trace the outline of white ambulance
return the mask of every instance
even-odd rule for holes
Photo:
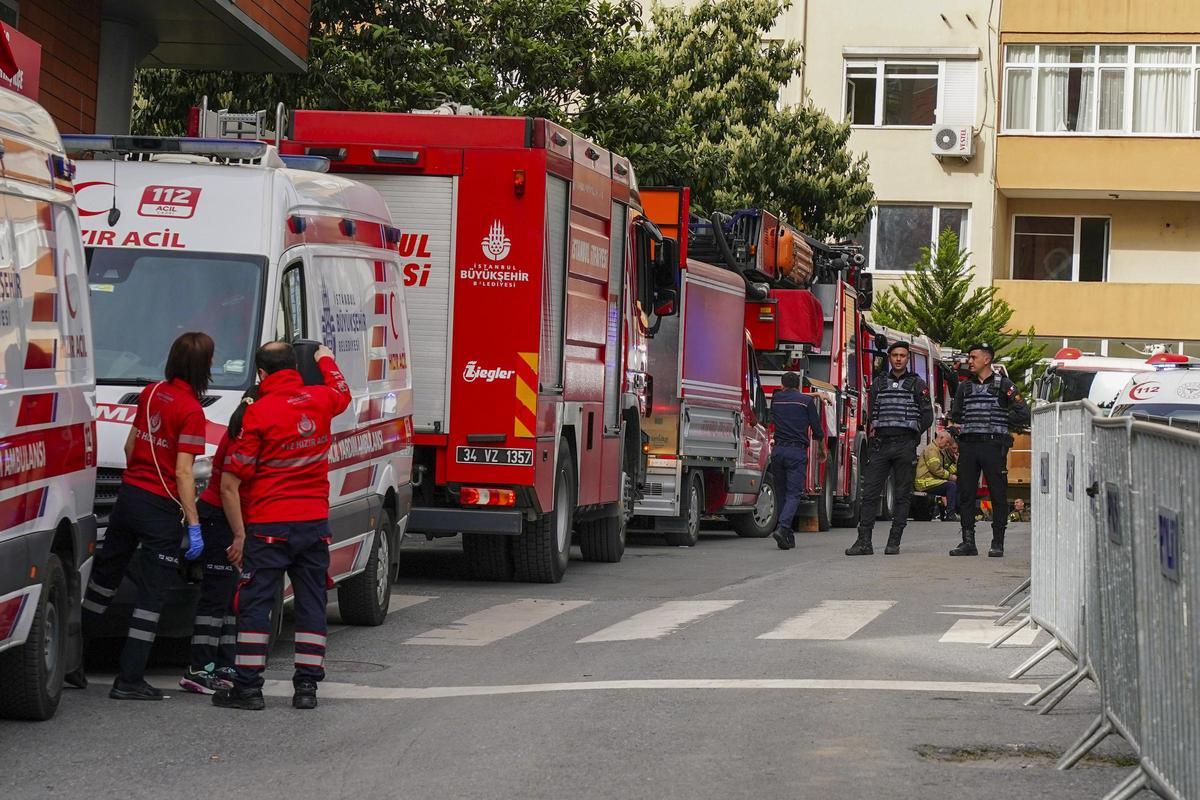
[[[241,396],[255,381],[254,352],[261,342],[315,338],[330,347],[354,394],[350,407],[333,422],[334,439],[330,452],[331,579],[339,584],[337,597],[343,622],[378,626],[389,608],[390,587],[411,505],[412,409],[408,337],[402,275],[389,212],[375,189],[321,172],[329,165],[324,159],[281,160],[274,147],[261,142],[218,139],[74,136],[63,139],[78,161],[77,197],[87,260],[95,345],[99,463],[96,509],[103,528],[125,466],[123,446],[141,387],[161,379],[169,345],[182,332],[200,330],[214,337],[215,351],[209,394],[202,402],[208,419],[206,460],[212,455]],[[190,632],[190,591],[164,613],[159,636],[183,636]],[[206,478],[212,464],[198,459],[197,477]],[[277,607],[292,598],[289,585]]]
[[[0,215],[0,717],[47,720],[57,709],[65,676],[78,668],[81,660],[80,601],[92,565],[96,527],[92,506],[96,467],[96,439],[93,419],[94,385],[86,277],[71,183],[72,169],[52,119],[40,106],[7,90],[0,90],[0,162],[5,180]]]
[[[1152,356],[1148,363],[1155,367],[1155,371],[1142,372],[1133,376],[1118,395],[1111,412],[1112,417],[1126,416],[1158,423],[1195,429],[1200,428],[1200,359],[1183,355],[1165,353]]]

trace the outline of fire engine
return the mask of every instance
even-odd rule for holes
[[[645,477],[643,418],[649,408],[645,345],[660,317],[672,314],[677,246],[640,213],[638,188],[631,162],[545,119],[444,114],[295,111],[283,152],[329,157],[335,171],[377,188],[401,229],[398,247],[406,278],[412,330],[416,436],[414,509],[408,528],[430,538],[463,534],[463,550],[475,578],[558,583],[567,568],[572,532],[585,560],[619,562],[624,550],[627,521]]]
[[[688,214],[691,193],[686,189],[643,189],[642,197],[646,212],[666,236],[675,235],[680,244],[680,316],[666,320],[647,350],[654,389],[652,411],[646,427],[651,439],[647,489],[635,509],[641,523],[664,535],[670,545],[694,546],[698,541],[701,516],[718,514],[729,518],[739,535],[764,538],[776,528],[778,512],[775,489],[768,472],[771,445],[766,426],[767,402],[758,374],[753,347],[744,328],[746,284],[737,273],[688,257]]]
[[[805,390],[819,397],[830,457],[824,464],[818,459],[815,442],[809,459],[808,496],[816,502],[818,528],[826,531],[833,525],[851,527],[857,524],[859,512],[859,470],[865,439],[866,391],[872,376],[872,353],[876,343],[863,317],[873,298],[872,277],[862,269],[864,261],[857,246],[830,246],[798,231],[769,212],[758,209],[745,209],[692,220],[689,253],[694,257],[727,267],[741,275],[747,286],[745,326],[750,333],[762,382],[769,395],[779,388],[784,371],[796,371],[805,377]]]

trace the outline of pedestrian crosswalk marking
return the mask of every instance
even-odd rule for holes
[[[952,616],[963,618],[996,618],[1001,616],[1003,612],[995,611],[940,611],[936,614]]]
[[[718,601],[671,601],[649,610],[640,613],[579,640],[578,643],[585,643],[661,639],[689,624],[738,604],[740,600],[722,600]]]
[[[464,617],[443,628],[437,628],[406,640],[404,644],[415,645],[481,646],[489,644],[518,633],[574,609],[589,605],[591,601],[566,601],[535,599],[523,599],[518,601],[496,605]]]
[[[758,639],[779,640],[825,640],[838,641],[848,639],[879,616],[894,606],[896,601],[829,601],[822,602],[819,606],[787,620],[771,631],[757,637]]]
[[[992,619],[959,619],[940,639],[940,643],[989,644],[1006,632],[1021,624],[1017,621],[1004,626],[995,626]],[[1032,645],[1039,632],[1027,627],[1006,640],[1009,645],[1026,646]]]

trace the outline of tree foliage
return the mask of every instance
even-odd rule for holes
[[[847,146],[851,130],[811,106],[778,108],[779,88],[796,77],[802,65],[801,44],[769,37],[788,0],[710,0],[693,8],[655,6],[650,25],[643,26],[640,0],[313,0],[309,69],[300,75],[141,70],[133,113],[136,132],[174,136],[183,132],[188,108],[207,95],[212,108],[269,109],[281,101],[291,108],[397,111],[433,107],[446,100],[472,105],[489,113],[543,116],[563,123],[632,159],[642,184],[690,185],[696,207],[706,210],[756,206],[779,212],[814,236],[847,237],[860,229],[873,198],[865,158],[852,156]]]
[[[1005,299],[997,297],[998,287],[973,287],[969,252],[960,249],[958,236],[952,229],[943,229],[936,246],[922,249],[921,258],[902,279],[900,285],[891,287],[876,298],[871,313],[872,319],[879,324],[910,333],[924,333],[942,345],[964,350],[974,343],[985,342],[992,345],[1005,362],[1011,378],[1025,389],[1028,375],[1042,356],[1042,347],[1033,342],[1034,331],[1012,331],[1007,327],[1015,311]]]

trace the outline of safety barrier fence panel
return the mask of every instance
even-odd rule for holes
[[[1200,795],[1200,576],[1200,435],[1139,421],[1132,426],[1130,467],[1133,478],[1133,581],[1137,618],[1142,736],[1141,747],[1142,765],[1161,793],[1196,800]]]
[[[1093,456],[1098,472],[1095,488],[1102,517],[1096,541],[1097,580],[1095,585],[1098,602],[1089,606],[1089,630],[1093,644],[1089,649],[1089,659],[1100,690],[1105,717],[1137,752],[1141,739],[1141,711],[1139,699],[1138,628],[1134,596],[1133,512],[1130,467],[1130,425],[1127,419],[1093,421]]]
[[[1034,410],[1032,417],[1032,451],[1034,479],[1031,491],[1031,581],[1030,594],[1032,618],[1056,636],[1058,632],[1054,622],[1056,603],[1054,597],[1058,492],[1053,490],[1058,458],[1057,436],[1059,416],[1058,404],[1042,406]]]

